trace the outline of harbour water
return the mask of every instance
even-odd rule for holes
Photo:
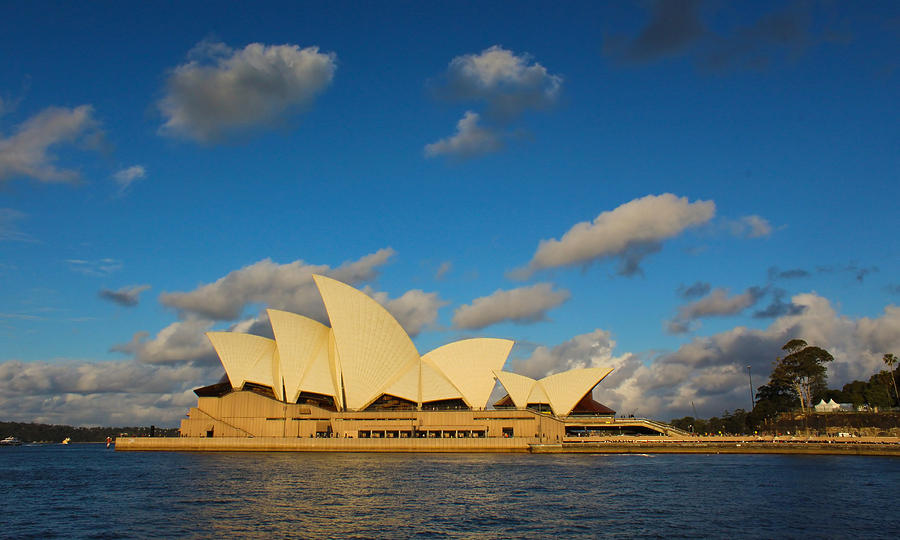
[[[747,455],[626,455],[239,453],[114,452],[103,445],[47,445],[0,449],[3,490],[1,537],[190,538],[236,537],[471,538],[649,538],[895,538],[900,524],[893,509],[900,480],[900,459],[883,457]]]

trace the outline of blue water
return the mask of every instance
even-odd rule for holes
[[[872,457],[729,455],[525,455],[484,454],[130,453],[107,451],[102,445],[0,448],[2,508],[0,515],[0,537],[188,538],[255,537],[319,538],[324,537],[387,538],[567,538],[572,537],[651,538],[895,538],[900,530],[894,507],[900,485],[900,459]]]

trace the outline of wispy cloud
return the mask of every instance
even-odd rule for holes
[[[682,333],[690,331],[692,322],[704,317],[727,316],[734,315],[757,303],[766,291],[758,287],[750,287],[743,293],[736,295],[729,295],[729,290],[722,288],[715,288],[707,295],[695,301],[679,307],[677,316],[666,324],[667,331],[671,333]]]
[[[757,238],[769,236],[772,232],[773,228],[768,220],[757,215],[749,215],[727,222],[727,226],[733,235],[748,238]]]
[[[32,242],[36,240],[30,235],[22,231],[18,228],[17,223],[26,217],[25,213],[9,208],[0,208],[0,242],[7,241]]]
[[[435,273],[435,279],[440,280],[444,279],[452,270],[452,261],[443,261],[439,266]]]
[[[0,140],[0,182],[15,177],[25,177],[44,182],[74,182],[81,176],[77,170],[58,167],[56,163],[56,156],[50,152],[52,148],[60,145],[77,143],[99,135],[91,106],[83,105],[73,108],[49,107],[30,118],[16,128],[14,134]]]
[[[603,47],[606,52],[628,62],[647,62],[681,53],[695,43],[706,31],[700,17],[699,9],[701,4],[701,0],[659,0],[648,4],[651,19],[641,32],[631,40],[618,36],[608,39]]]
[[[681,285],[676,292],[683,298],[690,299],[703,297],[710,291],[711,285],[707,282],[701,282],[699,281],[689,286]]]
[[[124,193],[130,186],[135,181],[145,178],[147,173],[145,167],[141,165],[135,165],[120,170],[112,175],[114,181],[118,184],[120,193]]]
[[[101,277],[110,275],[122,269],[123,265],[121,260],[110,258],[105,258],[97,260],[73,259],[67,259],[66,262],[71,270],[85,275]]]
[[[647,23],[635,37],[615,35],[606,37],[603,47],[606,54],[625,63],[636,64],[658,61],[667,58],[688,56],[702,69],[717,72],[736,69],[763,70],[778,59],[796,57],[816,42],[835,42],[826,24],[814,35],[812,21],[816,7],[814,3],[800,1],[789,3],[781,9],[766,10],[767,6],[760,4],[761,8],[754,16],[743,13],[736,17],[728,17],[728,4],[720,5],[699,0],[657,0],[644,4],[650,15]],[[718,15],[720,30],[711,28],[703,19]],[[729,19],[738,20],[737,24],[727,25]]]
[[[119,290],[102,289],[98,292],[98,296],[103,299],[107,300],[122,306],[131,307],[138,305],[140,293],[150,289],[150,285],[133,285],[120,288]]]
[[[807,270],[800,268],[795,268],[784,270],[782,270],[775,266],[773,266],[768,269],[768,276],[770,281],[773,281],[777,279],[796,279],[809,277],[812,274]]]

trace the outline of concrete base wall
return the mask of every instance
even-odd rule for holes
[[[211,438],[193,437],[169,438],[121,437],[116,439],[115,450],[120,451],[247,451],[338,452],[529,452],[529,445],[538,441],[531,438],[453,438],[431,439],[418,438],[390,439],[299,438],[267,437],[242,438],[234,437],[215,437]]]

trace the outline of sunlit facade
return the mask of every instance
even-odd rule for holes
[[[325,305],[330,326],[297,314],[273,309],[267,310],[275,339],[233,332],[211,332],[207,334],[227,373],[220,383],[195,390],[200,400],[181,424],[182,437],[324,437],[328,438],[429,437],[525,437],[543,440],[564,437],[567,418],[576,417],[583,422],[585,416],[610,417],[615,413],[592,399],[592,389],[613,370],[606,368],[575,369],[536,380],[502,370],[514,342],[506,339],[476,338],[453,342],[421,355],[406,332],[384,307],[359,290],[331,278],[317,275],[313,278]],[[507,394],[491,408],[487,405],[498,380]]]

